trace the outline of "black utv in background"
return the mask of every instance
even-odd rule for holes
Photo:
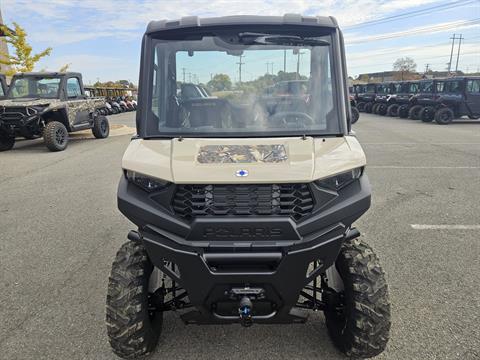
[[[377,93],[377,88],[378,84],[371,83],[369,84],[363,85],[363,92],[357,94],[357,109],[361,112],[372,113],[373,106],[375,102],[375,100]]]
[[[395,92],[395,83],[390,82],[388,83],[382,83],[377,85],[377,94],[375,98],[375,102],[372,109],[372,113],[379,115],[386,115],[388,107],[391,103],[392,96]]]
[[[444,81],[442,89],[438,93],[434,106],[435,106],[435,113],[434,118],[437,123],[441,125],[445,125],[450,123],[455,119],[463,116],[467,116],[471,119],[478,119],[480,116],[480,77],[460,77],[448,79]]]
[[[402,82],[399,90],[395,97],[395,102],[399,105],[397,113],[400,118],[408,118],[411,105],[411,99],[418,91],[418,81],[406,81]]]
[[[6,79],[5,75],[1,74],[0,75],[0,99],[4,99],[6,95],[8,88],[6,83]]]
[[[436,108],[436,100],[438,97],[438,92],[443,90],[443,79],[429,79],[427,80],[420,80],[418,83],[418,89],[417,93],[413,95],[410,101],[409,118],[413,120],[418,120],[420,119],[425,122],[429,122],[433,120]]]

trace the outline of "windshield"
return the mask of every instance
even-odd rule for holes
[[[433,81],[427,81],[425,82],[420,82],[419,85],[419,92],[426,93],[433,93]]]
[[[389,90],[390,86],[386,84],[380,84],[382,85],[378,85],[377,89],[377,93],[380,94],[389,94]]]
[[[304,39],[286,35],[238,33],[228,36],[203,36],[196,40],[155,40],[152,62],[151,92],[147,124],[147,136],[260,136],[264,135],[287,136],[309,134],[341,134],[341,128],[335,105],[330,36]]]
[[[57,98],[58,96],[61,78],[57,77],[30,76],[26,77],[13,78],[9,89],[8,98]]]

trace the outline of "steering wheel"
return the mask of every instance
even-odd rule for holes
[[[302,127],[305,128],[309,125],[313,125],[315,121],[311,116],[303,112],[284,111],[283,112],[279,112],[269,117],[271,121],[279,122],[288,127],[290,123],[294,122],[296,126],[300,125],[300,120],[304,119],[301,122]]]

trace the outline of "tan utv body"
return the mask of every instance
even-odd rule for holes
[[[366,358],[380,354],[387,344],[390,326],[390,306],[384,273],[374,252],[360,237],[353,223],[370,208],[371,190],[367,175],[365,154],[351,130],[352,121],[342,33],[333,17],[283,16],[236,16],[202,19],[195,17],[150,22],[143,39],[137,114],[137,135],[132,139],[122,159],[123,174],[118,187],[118,209],[136,225],[115,257],[108,285],[106,315],[107,332],[113,352],[126,359],[141,357],[154,351],[160,336],[164,311],[177,311],[185,324],[271,324],[304,323],[310,311],[323,310],[329,334],[336,346],[349,357]],[[265,60],[284,63],[283,71],[264,73]],[[243,62],[247,63],[247,78],[241,74]]]
[[[90,98],[85,95],[81,74],[77,73],[26,73],[15,75],[12,79],[10,88],[5,99],[0,101],[0,150],[8,150],[12,148],[15,142],[15,137],[22,137],[31,139],[43,136],[46,146],[52,151],[62,151],[68,146],[68,133],[91,128],[96,138],[108,138],[109,130],[108,120],[98,112],[106,106],[103,98]]]

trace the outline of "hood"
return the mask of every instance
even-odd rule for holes
[[[124,155],[122,162],[122,168],[180,184],[196,184],[271,183],[308,182],[323,178],[365,165],[366,161],[363,151],[355,138],[351,136],[330,138],[297,137],[279,138],[218,139],[193,139],[149,140],[137,139],[132,141]]]
[[[12,99],[4,100],[0,101],[0,107],[4,106],[7,107],[11,107],[32,106],[48,106],[52,104],[52,103],[56,103],[61,102],[57,99],[34,99],[23,98],[19,99]]]

